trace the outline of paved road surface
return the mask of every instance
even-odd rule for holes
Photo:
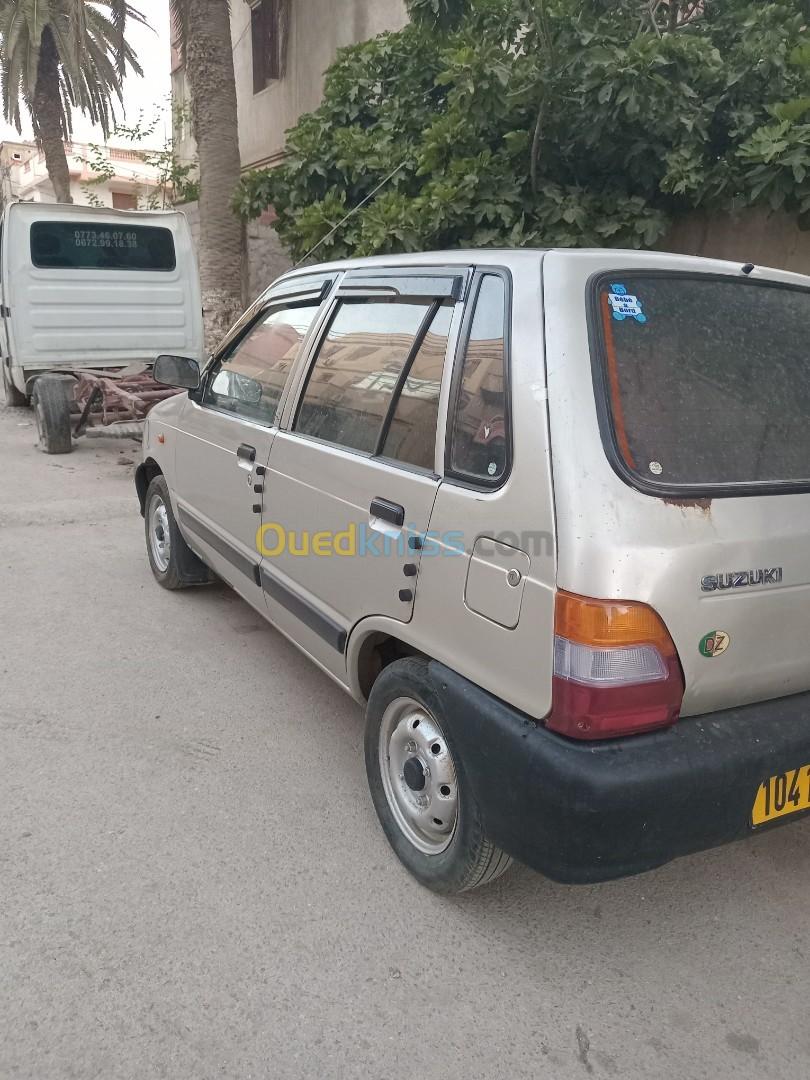
[[[520,867],[492,887],[458,900],[438,899],[413,882],[390,855],[366,795],[360,710],[225,587],[170,596],[152,583],[130,476],[118,443],[85,442],[71,457],[47,457],[34,450],[30,413],[0,410],[0,1077],[201,1080],[220,1078],[427,1080],[585,1080],[588,1076],[643,1080],[807,1076],[810,1069],[810,824],[800,824],[731,848],[694,857],[634,880],[576,890],[555,885]]]

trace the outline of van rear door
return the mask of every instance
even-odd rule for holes
[[[9,346],[13,365],[28,371],[123,366],[136,362],[152,363],[159,352],[174,352],[202,360],[202,327],[199,283],[188,223],[182,213],[122,211],[69,206],[15,203],[8,209],[5,225],[2,263],[4,301],[9,312]]]
[[[686,680],[685,715],[810,690],[810,367],[806,332],[810,321],[810,280],[793,275],[761,270],[747,277],[739,266],[671,256],[592,253],[579,259],[568,255],[561,279],[551,282],[554,259],[545,263],[547,296],[556,294],[546,316],[565,303],[557,289],[570,273],[585,304],[591,334],[574,373],[568,343],[548,327],[550,406],[560,540],[560,586],[580,594],[645,601],[663,617],[678,649]],[[563,372],[561,351],[568,354],[569,372]],[[578,492],[564,482],[569,470]]]

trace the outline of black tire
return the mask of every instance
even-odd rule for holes
[[[148,557],[154,577],[162,587],[172,591],[211,581],[210,571],[188,546],[179,529],[173,512],[167,483],[161,474],[153,478],[148,487],[144,503],[145,532]],[[156,538],[153,544],[153,530],[157,531],[157,520],[162,517],[159,506],[165,510],[165,518],[159,526],[165,536],[168,529],[168,551],[164,546],[161,558],[160,540]]]
[[[21,393],[11,381],[7,371],[4,365],[2,378],[6,407],[17,408],[27,407],[30,403],[29,398],[23,393]]]
[[[467,781],[460,747],[450,738],[438,689],[431,676],[427,661],[420,657],[406,657],[387,666],[374,683],[366,709],[365,758],[371,796],[384,832],[398,858],[416,879],[435,892],[447,895],[457,894],[493,881],[508,869],[512,861],[511,857],[496,847],[486,835],[479,807]],[[438,726],[452,759],[457,787],[457,812],[454,831],[445,849],[435,854],[428,854],[418,848],[397,820],[390,803],[382,773],[380,746],[384,720],[390,707],[396,709],[398,700],[411,699]]]
[[[37,379],[34,385],[31,399],[34,410],[40,448],[47,454],[68,454],[73,450],[70,417],[70,394],[73,380],[57,375],[43,375]]]

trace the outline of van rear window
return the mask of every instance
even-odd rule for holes
[[[630,472],[642,488],[696,487],[716,492],[724,488],[810,485],[810,290],[743,279],[671,273],[621,274],[601,277],[596,286],[599,375],[609,404],[611,449],[621,472]]]
[[[82,222],[39,221],[32,223],[30,238],[32,263],[37,268],[98,269],[155,271],[170,271],[175,269],[176,262],[173,235],[169,229],[155,226],[131,225],[120,226]]]

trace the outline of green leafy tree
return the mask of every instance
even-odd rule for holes
[[[75,107],[101,128],[106,139],[114,124],[114,101],[122,102],[122,82],[127,69],[143,75],[135,54],[125,38],[127,22],[146,23],[142,15],[124,0],[0,0],[0,71],[2,78],[4,117],[21,131],[21,114],[24,107],[30,114],[35,137],[43,151],[48,172],[58,202],[71,202],[68,166],[64,143],[72,134],[72,111]]]
[[[427,27],[438,27],[442,29],[456,28],[468,13],[470,8],[470,0],[406,0],[406,6],[411,19],[415,22]]]
[[[413,0],[410,26],[344,50],[327,74],[323,103],[288,132],[287,157],[280,167],[247,175],[236,202],[245,218],[275,206],[280,236],[298,260],[317,245],[318,257],[475,245],[650,246],[661,238],[676,218],[699,207],[725,211],[758,204],[796,214],[801,224],[810,224],[810,37],[805,0],[642,0],[471,0],[446,25],[440,22],[442,0]]]

